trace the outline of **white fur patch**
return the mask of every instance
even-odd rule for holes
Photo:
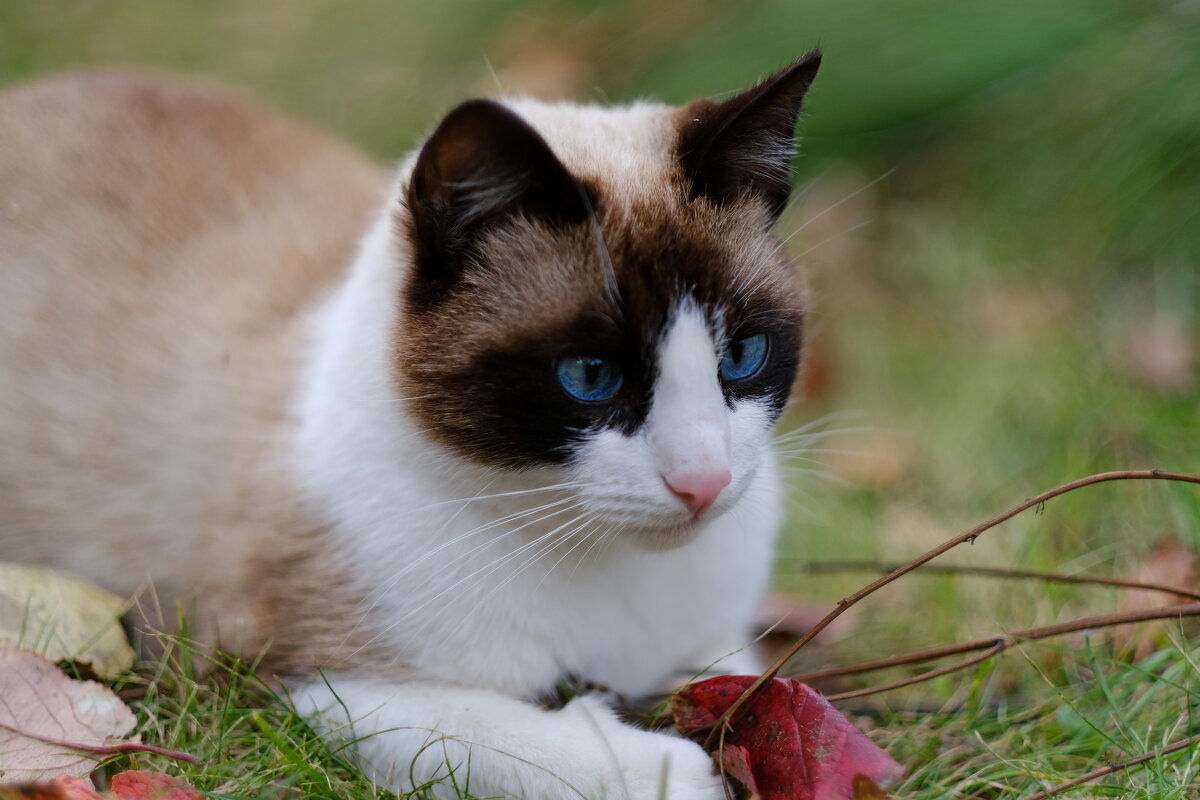
[[[331,690],[318,681],[301,691],[307,712],[334,706],[372,734],[359,747],[389,784],[404,789],[411,763],[423,777],[470,754],[481,794],[503,794],[513,786],[526,786],[538,796],[561,796],[542,778],[547,772],[612,797],[655,798],[646,788],[622,790],[621,770],[639,788],[660,775],[664,763],[692,762],[667,789],[668,798],[715,798],[704,753],[662,735],[637,733],[600,714],[550,713],[525,704],[571,673],[631,697],[644,696],[715,664],[746,672],[758,668],[747,650],[751,621],[767,581],[780,510],[779,481],[770,445],[771,410],[756,400],[726,405],[717,378],[717,335],[696,307],[681,306],[658,347],[662,367],[646,424],[633,436],[603,429],[582,444],[570,467],[512,472],[483,467],[454,455],[417,428],[389,374],[405,243],[393,236],[386,213],[367,237],[348,281],[314,319],[316,348],[299,390],[292,470],[330,528],[333,546],[366,599],[346,623],[395,656],[366,666],[378,679],[338,678]],[[726,464],[732,479],[712,507],[696,519],[664,482],[665,471]],[[556,107],[538,113],[560,115],[554,125],[574,129],[571,109]],[[616,753],[616,772],[603,768],[605,751]],[[489,760],[501,750],[520,757]]]

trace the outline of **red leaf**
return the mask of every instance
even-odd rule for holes
[[[723,774],[734,780],[746,788],[752,796],[761,795],[752,771],[749,752],[743,747],[735,745],[726,745],[720,752],[720,760],[719,767]]]
[[[76,777],[63,775],[55,778],[50,783],[59,789],[64,800],[102,800],[101,796],[96,791],[90,781]]]
[[[194,788],[184,781],[154,771],[125,771],[112,776],[110,796],[111,800],[202,800],[202,795]]]
[[[735,718],[724,736],[723,750],[713,755],[727,774],[764,800],[848,800],[871,783],[886,785],[899,778],[903,769],[815,691],[798,681],[776,678]],[[677,728],[685,735],[705,737],[712,725],[755,680],[753,676],[722,676],[685,687],[673,699],[673,712]],[[749,782],[742,776],[749,769]]]
[[[0,800],[105,800],[95,790],[89,781],[74,776],[60,775],[51,780],[41,781],[33,783],[0,785]]]
[[[1120,576],[1130,580],[1167,586],[1191,592],[1200,591],[1200,561],[1188,546],[1171,536],[1158,541],[1148,555]],[[1162,634],[1169,624],[1165,619],[1114,629],[1113,637],[1118,649],[1134,648],[1134,660],[1140,661],[1163,644]],[[1159,607],[1168,602],[1186,602],[1189,598],[1183,595],[1172,595],[1146,590],[1123,592],[1119,602],[1120,611],[1148,610]]]

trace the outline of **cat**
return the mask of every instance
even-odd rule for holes
[[[284,677],[296,704],[326,735],[357,738],[357,756],[377,782],[399,792],[432,781],[431,795],[717,800],[726,796],[708,755],[694,742],[625,725],[597,694],[585,694],[552,711],[537,703],[569,674],[635,699],[708,672],[756,673],[751,620],[767,584],[783,492],[770,438],[799,370],[805,305],[803,282],[771,228],[788,200],[797,115],[821,60],[816,50],[744,92],[674,108],[644,101],[617,108],[520,100],[470,100],[453,109],[392,177],[348,147],[200,81],[105,72],[41,79],[0,92],[0,558],[57,565],[137,598],[140,618],[167,627],[183,607],[195,638],[229,650],[265,654],[263,672]]]

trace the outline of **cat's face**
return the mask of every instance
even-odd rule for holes
[[[654,105],[612,110],[472,101],[451,112],[416,159],[396,223],[402,247],[415,262],[406,277],[394,355],[398,389],[429,435],[476,463],[512,471],[553,465],[594,519],[637,531],[643,544],[656,548],[680,544],[702,522],[731,508],[755,476],[798,370],[803,314],[802,285],[771,226],[786,200],[796,116],[820,59],[812,54],[762,84],[723,102],[701,101],[677,110]]]

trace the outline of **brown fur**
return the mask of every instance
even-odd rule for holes
[[[751,186],[716,197],[696,193],[677,150],[688,137],[601,149],[579,147],[580,135],[553,129],[552,156],[542,136],[523,122],[495,147],[490,128],[512,126],[510,111],[477,100],[454,111],[434,134],[416,163],[413,184],[426,187],[396,212],[397,241],[417,254],[418,268],[405,274],[404,307],[394,334],[398,391],[426,430],[470,460],[520,469],[566,460],[577,432],[599,425],[635,429],[645,417],[655,374],[654,345],[677,299],[691,294],[701,306],[725,315],[725,328],[735,337],[745,324],[773,330],[773,338],[792,356],[775,360],[774,387],[757,387],[783,401],[799,360],[803,294],[796,271],[770,227],[772,209]],[[603,408],[578,404],[564,394],[552,371],[557,358],[573,354],[600,356],[620,363],[625,377],[619,394]],[[674,110],[662,108],[655,122],[663,131],[688,131],[698,115],[712,112],[728,116],[726,107],[711,102]],[[480,203],[458,186],[511,186]],[[421,250],[443,253],[451,240],[459,257],[427,264]],[[621,176],[615,159],[626,162],[649,161],[653,168]],[[569,213],[586,194],[586,214]]]
[[[533,451],[527,463],[516,440],[523,412],[540,413],[533,399],[555,390],[553,373],[543,371],[539,385],[536,370],[568,352],[622,351],[626,363],[645,365],[649,373],[628,375],[624,389],[637,404],[653,382],[652,345],[681,286],[691,287],[702,305],[730,308],[730,330],[735,330],[750,310],[775,310],[788,329],[799,330],[803,296],[797,272],[774,238],[764,236],[768,224],[759,206],[746,202],[737,213],[703,201],[687,202],[682,190],[623,208],[599,190],[597,224],[607,248],[600,250],[595,232],[585,224],[557,230],[526,221],[490,236],[484,248],[488,259],[467,272],[462,289],[430,307],[413,302],[400,321],[397,369],[400,395],[417,398],[409,406],[440,439],[471,458],[518,466],[536,462]],[[507,360],[537,358],[527,374]],[[739,286],[757,287],[737,300],[729,292]],[[512,404],[491,405],[507,394],[513,394]]]
[[[219,618],[223,644],[254,648],[285,630],[292,646],[312,632],[280,624],[279,616],[337,620],[338,614],[303,614],[314,593],[323,602],[354,602],[355,597],[329,597],[329,587],[350,586],[281,476],[269,467],[290,423],[286,407],[295,378],[301,313],[340,276],[364,227],[385,196],[386,178],[374,165],[306,128],[207,86],[118,73],[57,78],[9,88],[0,95],[0,455],[0,558],[59,564],[127,593],[142,589],[142,607],[172,623],[177,605],[205,596],[204,616],[192,622],[202,639],[214,641]]]

